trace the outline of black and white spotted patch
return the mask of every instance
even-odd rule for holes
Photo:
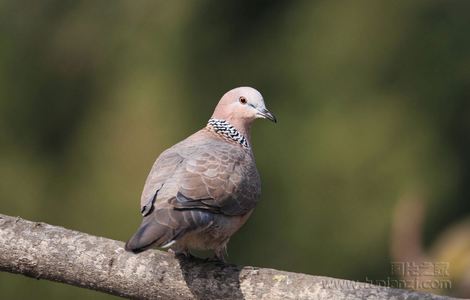
[[[249,148],[249,145],[247,139],[234,127],[228,122],[226,120],[220,119],[215,119],[211,118],[208,122],[208,126],[212,127],[212,128],[215,132],[220,134],[231,140],[235,141],[241,145],[246,148]]]

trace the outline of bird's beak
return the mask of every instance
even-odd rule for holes
[[[277,123],[277,119],[276,118],[270,111],[265,108],[258,110],[257,116],[267,119],[275,123]]]

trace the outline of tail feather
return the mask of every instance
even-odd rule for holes
[[[131,252],[138,253],[144,251],[152,246],[159,247],[168,243],[171,241],[174,235],[172,229],[166,226],[159,223],[155,220],[151,220],[150,218],[144,218],[143,222],[135,234],[129,239],[125,245],[125,250]]]
[[[165,248],[169,247],[186,233],[193,230],[204,228],[213,223],[215,215],[209,212],[200,210],[186,210],[182,211],[171,209],[157,209],[143,219],[142,223],[137,231],[129,240],[125,246],[125,250],[137,253],[144,251],[152,246]]]

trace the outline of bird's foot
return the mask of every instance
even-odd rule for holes
[[[224,264],[226,264],[226,262],[225,258],[222,258],[215,256],[211,257],[208,257],[204,259],[204,262],[207,263]]]
[[[222,264],[226,264],[226,262],[225,255],[227,254],[226,249],[225,247],[224,247],[220,249],[216,249],[214,252],[214,256],[212,258],[208,258],[208,261],[222,263]]]
[[[188,249],[179,250],[169,249],[168,248],[168,252],[174,254],[175,258],[193,259],[194,257],[190,252]]]

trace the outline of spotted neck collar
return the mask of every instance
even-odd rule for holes
[[[206,125],[217,133],[230,140],[232,140],[238,143],[245,148],[250,148],[247,140],[235,127],[225,120],[221,119],[217,119],[211,118]]]

